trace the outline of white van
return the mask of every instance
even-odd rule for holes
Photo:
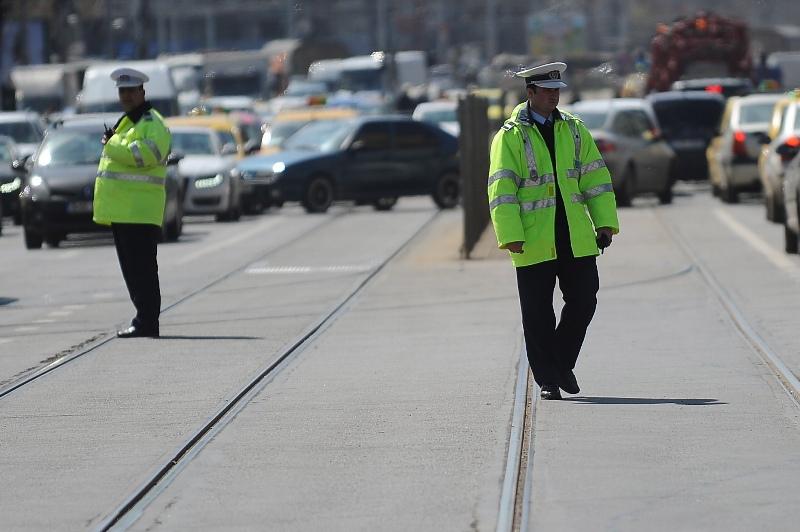
[[[172,81],[168,67],[163,63],[156,61],[120,61],[118,62],[97,64],[87,68],[84,78],[83,89],[77,99],[77,109],[79,113],[114,112],[123,112],[118,97],[118,91],[114,82],[110,77],[111,72],[118,68],[124,67],[131,68],[141,71],[149,77],[149,81],[144,84],[146,98],[163,116],[173,116],[179,114],[177,92]]]

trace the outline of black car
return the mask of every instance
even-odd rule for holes
[[[647,95],[647,99],[651,103],[660,125],[663,135],[677,154],[670,174],[673,182],[678,179],[687,179],[692,180],[708,178],[708,169],[706,150],[712,139],[716,135],[725,105],[725,98],[717,93],[698,91],[669,91]]]
[[[0,211],[2,211],[2,216],[13,217],[15,225],[21,223],[19,195],[23,177],[23,170],[20,165],[18,152],[14,141],[8,137],[0,136]]]
[[[749,78],[742,78],[722,77],[720,78],[701,78],[675,81],[671,86],[671,90],[682,91],[703,91],[721,94],[723,97],[728,98],[732,96],[744,96],[753,93],[755,89],[752,82]]]
[[[48,130],[40,147],[34,156],[26,165],[28,169],[20,196],[25,245],[29,249],[41,248],[43,241],[56,248],[68,234],[109,230],[106,226],[97,225],[92,221],[94,184],[102,151],[101,139],[106,125],[115,123],[116,116],[101,117],[76,117]],[[170,165],[166,181],[166,207],[162,233],[165,240],[176,241],[182,232],[182,185],[174,165]]]
[[[405,117],[371,116],[343,120],[314,122],[304,127],[286,140],[281,153],[246,157],[237,167],[244,182],[266,187],[274,205],[289,201],[299,201],[308,212],[325,212],[335,200],[353,200],[359,203],[369,203],[379,210],[390,210],[400,196],[430,195],[440,208],[452,208],[459,203],[460,185],[457,156],[458,144],[456,138],[437,127]]]

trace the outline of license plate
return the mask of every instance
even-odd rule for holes
[[[91,213],[93,209],[93,203],[90,201],[80,201],[76,202],[71,202],[67,204],[67,212],[74,214],[80,214]]]

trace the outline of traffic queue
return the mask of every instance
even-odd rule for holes
[[[243,215],[257,215],[295,201],[310,213],[324,212],[336,201],[348,201],[382,210],[392,209],[401,196],[428,195],[440,209],[458,206],[460,193],[458,100],[469,93],[488,98],[490,123],[499,126],[522,96],[512,92],[442,83],[447,89],[405,83],[402,94],[385,91],[378,58],[367,58],[312,63],[307,76],[291,78],[282,93],[270,99],[241,95],[198,96],[192,91],[178,92],[187,66],[175,61],[138,61],[94,64],[85,69],[84,88],[74,105],[46,116],[33,111],[0,112],[0,208],[6,223],[22,225],[24,244],[30,249],[57,246],[72,234],[106,230],[92,222],[93,187],[100,155],[102,130],[117,121],[120,111],[109,71],[126,65],[148,75],[147,98],[165,117],[173,138],[167,166],[165,218],[160,237],[166,242],[180,238],[184,216],[213,216],[218,222],[235,222]],[[784,225],[787,252],[796,252],[798,245],[798,197],[800,125],[798,92],[758,92],[746,77],[679,80],[666,91],[635,97],[617,97],[626,91],[615,88],[583,98],[577,93],[567,93],[558,107],[580,118],[592,134],[611,174],[618,205],[630,206],[638,196],[652,195],[662,204],[671,204],[676,181],[709,180],[712,193],[727,202],[737,202],[741,194],[762,193],[767,219]],[[348,77],[347,64],[363,75]]]

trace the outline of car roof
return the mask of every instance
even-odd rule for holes
[[[578,112],[581,110],[608,110],[609,108],[618,109],[635,109],[648,108],[649,106],[645,100],[638,98],[608,98],[604,99],[583,100],[570,104],[571,111]]]
[[[208,134],[213,132],[216,130],[213,128],[208,126],[192,125],[174,125],[169,127],[170,132],[195,133],[203,133]]]
[[[33,111],[7,111],[5,112],[0,112],[0,122],[13,122],[34,120],[38,120],[41,116],[39,114]]]
[[[447,110],[457,108],[458,103],[451,100],[443,100],[439,101],[425,102],[420,103],[416,106],[415,111],[418,109],[422,111],[443,109]]]
[[[335,107],[330,108],[322,107],[310,107],[299,109],[289,109],[279,112],[272,118],[272,122],[289,121],[316,120],[326,119],[347,118],[358,116],[358,112],[353,108]]]
[[[208,115],[186,116],[172,117],[166,118],[166,122],[169,127],[182,125],[193,126],[205,126],[220,130],[229,130],[237,125],[228,115],[220,114],[214,115]]]
[[[83,114],[71,115],[67,117],[63,117],[58,121],[53,123],[53,128],[57,129],[72,128],[92,128],[105,125],[109,127],[113,126],[121,115],[117,113],[93,113],[91,114]]]
[[[687,91],[673,90],[669,91],[652,93],[646,96],[646,99],[653,103],[670,101],[685,100],[703,100],[724,102],[725,98],[721,94],[704,91]]]

